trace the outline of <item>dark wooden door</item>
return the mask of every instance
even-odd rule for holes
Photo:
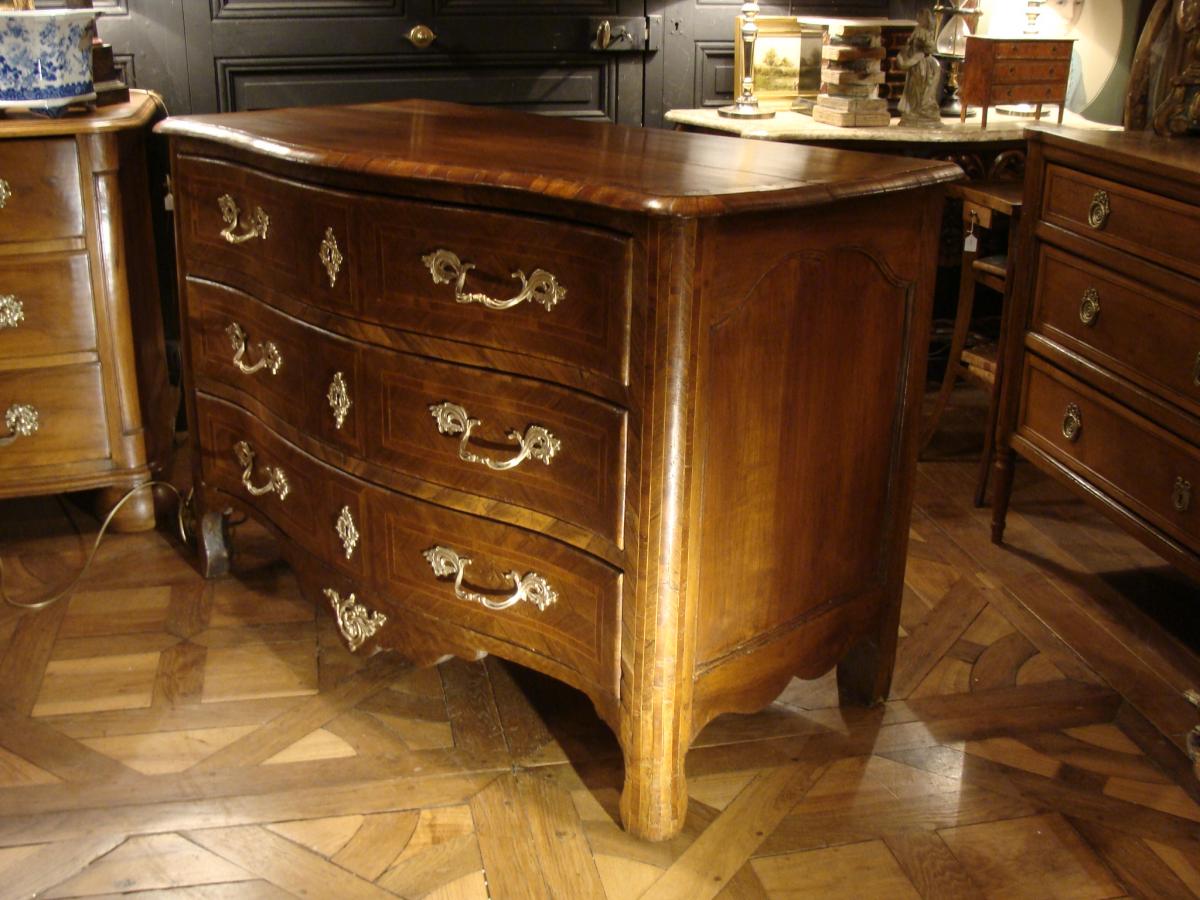
[[[631,124],[642,124],[645,56],[642,52],[597,52],[590,47],[596,17],[646,16],[646,0],[379,0],[183,0],[191,111],[233,110],[416,97],[480,103],[578,117],[595,117]],[[417,47],[407,35],[420,24],[437,35],[427,47]]]

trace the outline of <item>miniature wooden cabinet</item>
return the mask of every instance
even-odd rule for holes
[[[693,736],[716,714],[766,706],[795,675],[818,677],[837,663],[844,698],[873,703],[886,695],[894,656],[944,182],[962,177],[951,164],[571,121],[421,101],[170,119],[159,128],[171,136],[179,268],[199,503],[205,525],[232,507],[272,527],[309,593],[329,605],[351,650],[395,649],[418,664],[495,653],[582,689],[619,738],[627,764],[621,816],[634,834],[663,840],[681,829],[687,800],[682,761]]]
[[[1200,146],[1147,133],[1056,134],[1031,132],[1025,196],[1029,202],[1022,228],[1020,258],[1028,261],[1015,288],[1012,326],[1005,350],[1007,372],[1002,410],[993,527],[994,540],[1002,539],[1008,503],[1014,451],[1073,488],[1192,577],[1200,580],[1200,435],[1200,261],[1196,254],[1200,225]]]
[[[1035,114],[1040,118],[1042,104],[1058,103],[1058,123],[1062,124],[1073,39],[1013,38],[997,38],[968,36],[966,42],[959,95],[961,104],[960,121],[965,121],[968,106],[981,106],[981,126],[986,128],[989,106],[1000,104],[1035,104]]]
[[[0,125],[0,498],[102,487],[98,504],[105,509],[127,490],[150,479],[150,461],[168,448],[175,413],[167,381],[146,169],[145,140],[156,106],[148,94],[135,92],[128,103],[56,119],[9,115]],[[148,489],[129,501],[114,520],[114,528],[141,531],[154,526],[153,502]]]

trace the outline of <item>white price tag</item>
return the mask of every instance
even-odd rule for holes
[[[964,239],[964,251],[970,253],[976,252],[978,247],[978,237],[972,233],[968,233]]]

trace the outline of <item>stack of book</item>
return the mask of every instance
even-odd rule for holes
[[[882,20],[846,20],[829,20],[822,47],[821,91],[812,112],[814,121],[837,126],[887,126],[890,120],[887,101],[877,95],[885,79],[881,64],[886,52],[882,42]]]

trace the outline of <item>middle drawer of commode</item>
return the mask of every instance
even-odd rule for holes
[[[582,393],[537,380],[443,362],[350,340],[292,318],[235,289],[208,282],[188,281],[192,364],[198,376],[232,386],[260,401],[298,431],[371,463],[433,483],[543,513],[590,530],[621,547],[625,480],[626,411]]]

